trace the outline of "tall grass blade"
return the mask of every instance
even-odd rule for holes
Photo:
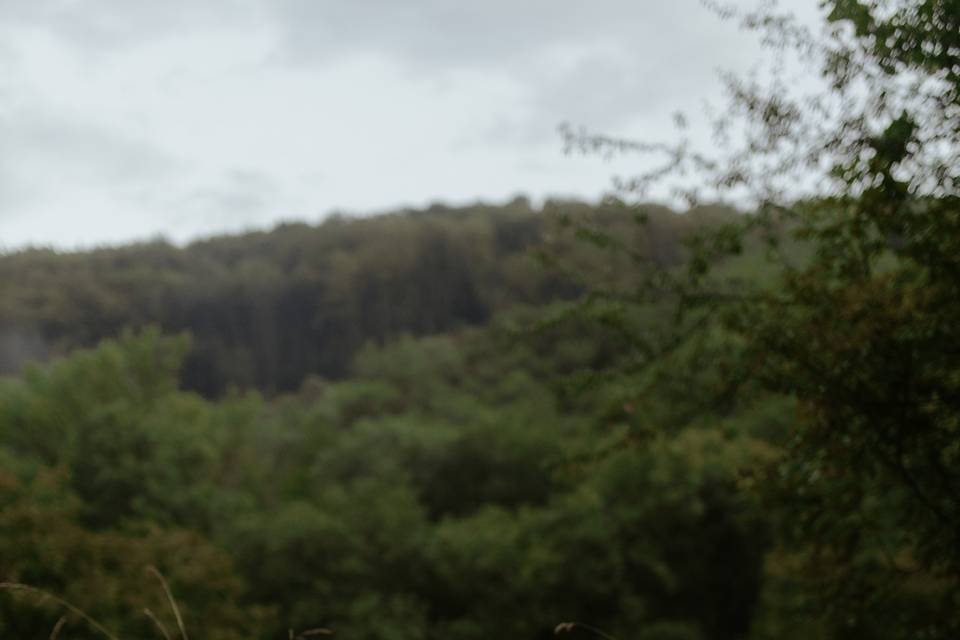
[[[13,591],[19,591],[39,596],[43,599],[48,599],[53,601],[80,617],[101,634],[110,640],[120,640],[117,636],[104,627],[84,611],[69,602],[46,591],[35,587],[18,583],[5,582],[0,584],[0,590]]]
[[[176,619],[182,640],[189,640],[179,608],[168,585],[166,580],[157,568],[153,566],[148,566],[147,571],[156,577],[160,583],[162,587],[173,612]]]

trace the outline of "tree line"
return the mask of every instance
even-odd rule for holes
[[[535,210],[524,197],[503,206],[440,207],[360,219],[333,217],[318,225],[284,224],[268,232],[208,239],[179,248],[162,241],[73,253],[34,248],[0,256],[0,372],[15,373],[24,362],[95,345],[99,340],[118,335],[123,328],[158,325],[167,333],[190,332],[196,340],[183,370],[183,385],[212,398],[232,387],[274,393],[295,390],[309,374],[338,379],[346,375],[353,355],[367,342],[383,344],[402,335],[423,336],[483,324],[502,309],[571,298],[581,293],[576,282],[557,271],[541,267],[534,254],[558,217],[590,214],[596,207],[576,202],[550,202]],[[674,256],[687,221],[662,208],[657,223],[663,234],[654,249],[665,257]]]

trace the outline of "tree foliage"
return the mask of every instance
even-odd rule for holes
[[[759,605],[767,534],[759,503],[739,489],[738,471],[748,460],[765,455],[764,442],[736,426],[719,433],[678,416],[676,437],[660,437],[649,450],[622,449],[613,457],[602,453],[629,416],[609,409],[606,394],[572,403],[557,364],[573,370],[595,360],[604,340],[558,328],[524,344],[507,327],[520,319],[506,317],[492,327],[368,348],[357,359],[352,379],[339,382],[308,379],[297,393],[266,401],[256,395],[236,395],[212,402],[176,387],[177,364],[185,359],[185,341],[150,331],[127,335],[0,384],[0,505],[0,581],[26,583],[66,598],[120,634],[142,637],[153,629],[142,608],[168,616],[160,590],[142,570],[156,564],[168,577],[190,627],[210,637],[286,637],[286,629],[328,628],[360,638],[477,638],[494,636],[543,637],[562,619],[585,618],[626,636],[641,628],[648,637],[735,638],[747,631]],[[64,611],[17,594],[1,596],[3,632],[26,637],[48,633]],[[82,635],[83,622],[68,615],[69,630]],[[666,394],[660,413],[671,412]]]
[[[628,359],[610,371],[632,395],[644,395],[645,372],[671,356],[676,344],[688,344],[713,331],[728,333],[734,345],[723,366],[730,383],[715,397],[722,402],[728,388],[782,394],[798,403],[793,425],[785,432],[779,461],[761,474],[781,523],[780,545],[807,570],[806,601],[824,619],[825,633],[837,637],[954,638],[960,629],[957,605],[960,600],[960,459],[957,448],[959,359],[953,345],[957,344],[960,231],[957,154],[960,149],[960,6],[948,0],[880,2],[828,0],[822,4],[828,27],[820,38],[789,17],[766,9],[750,14],[719,7],[720,14],[760,33],[780,65],[785,52],[796,52],[800,62],[818,69],[822,83],[812,96],[790,89],[775,72],[769,85],[729,77],[730,108],[718,122],[718,135],[744,132],[717,156],[694,153],[679,145],[661,171],[647,174],[628,186],[644,189],[659,178],[676,179],[676,193],[695,201],[705,193],[749,195],[757,212],[689,243],[687,270],[664,270],[635,259],[630,282],[593,285],[599,299],[618,310],[608,322],[638,340],[650,340],[643,316],[652,304],[676,309],[675,329],[657,337],[641,356]],[[773,280],[742,279],[744,246],[764,246]],[[661,152],[664,147],[620,142],[609,138],[571,135],[572,145]]]
[[[486,323],[494,314],[517,305],[538,305],[579,295],[575,283],[558,271],[541,268],[533,254],[552,231],[554,218],[597,208],[583,203],[555,201],[535,210],[523,197],[502,206],[478,205],[456,209],[441,206],[362,219],[331,218],[316,226],[286,223],[269,232],[208,239],[179,249],[162,241],[76,253],[36,249],[0,256],[0,373],[16,374],[27,360],[44,360],[118,335],[124,328],[157,325],[166,333],[189,332],[195,339],[183,372],[184,385],[209,397],[221,396],[232,388],[257,389],[268,394],[294,391],[309,374],[337,380],[348,375],[353,356],[368,342],[383,344],[405,335],[433,335]],[[657,222],[664,237],[655,250],[668,253],[685,226],[682,219],[664,209]]]

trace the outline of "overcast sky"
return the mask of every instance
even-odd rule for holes
[[[503,201],[518,193],[596,198],[609,187],[612,174],[630,172],[629,162],[566,156],[556,126],[565,121],[607,133],[651,139],[671,135],[671,115],[680,108],[695,116],[708,98],[719,102],[717,69],[747,70],[759,57],[753,38],[718,20],[696,0],[119,0],[0,0],[0,250],[39,244],[68,248],[163,236],[178,242],[219,232],[268,227],[280,220],[319,220],[334,209],[360,214],[436,202]],[[814,17],[816,0],[788,0],[781,5]]]

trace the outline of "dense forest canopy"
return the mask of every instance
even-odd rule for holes
[[[545,268],[534,258],[560,217],[598,215],[607,224],[624,224],[614,208],[599,211],[584,203],[555,201],[533,210],[524,197],[502,206],[435,207],[362,219],[332,218],[319,225],[284,224],[271,231],[208,239],[180,249],[162,241],[72,254],[36,249],[0,256],[0,373],[15,373],[29,357],[41,359],[117,335],[123,328],[157,325],[168,333],[189,332],[195,340],[183,372],[184,386],[212,397],[232,387],[269,392],[295,391],[308,375],[342,379],[355,353],[368,342],[381,344],[404,335],[423,336],[484,324],[498,312],[519,305],[537,305],[576,297],[580,284],[556,270]],[[649,249],[661,260],[674,263],[680,259],[680,239],[701,218],[716,218],[735,213],[723,207],[702,207],[685,216],[672,215],[669,209],[658,207]]]
[[[544,213],[517,203],[469,211],[417,212],[212,240],[182,249],[156,244],[65,255],[33,251],[7,256],[3,268],[31,273],[35,302],[68,294],[96,319],[108,314],[94,302],[111,300],[110,313],[155,325],[35,365],[0,384],[0,434],[4,579],[52,590],[123,634],[149,634],[152,623],[140,607],[168,617],[161,593],[144,568],[156,563],[173,586],[196,636],[209,637],[283,637],[287,628],[329,627],[356,637],[541,637],[570,616],[593,620],[613,630],[649,625],[651,637],[738,637],[751,626],[761,599],[765,529],[757,502],[737,492],[736,468],[745,460],[767,456],[766,426],[749,417],[723,434],[706,427],[714,408],[672,404],[669,388],[681,383],[665,368],[663,398],[626,409],[613,386],[584,394],[571,376],[619,358],[617,334],[567,312],[582,283],[533,258],[548,225]],[[267,354],[303,321],[339,311],[349,316],[349,368],[331,370],[300,365],[294,391],[265,401],[247,380],[225,378],[234,390],[216,401],[189,391],[190,351],[218,334],[219,322],[252,323],[248,333],[232,335],[234,347]],[[664,265],[679,264],[682,238],[738,215],[722,206],[681,214],[654,206],[655,224],[646,230],[651,257]],[[437,293],[429,302],[401,295],[375,308],[397,324],[369,324],[366,279],[411,287],[417,265],[436,256],[455,255],[455,250],[491,253],[466,265],[455,258],[420,274],[420,286]],[[36,331],[55,353],[116,329],[81,322],[86,332],[74,336],[46,304],[20,308],[18,331]],[[658,437],[652,448],[607,454],[635,414],[654,411],[675,424],[677,435]],[[4,602],[4,633],[27,636],[51,629],[61,612],[21,597]],[[182,316],[193,336],[163,337],[146,299],[188,311],[193,287],[204,287],[214,302],[201,308],[216,319],[208,329],[202,314]],[[360,277],[341,284],[340,308],[275,306],[285,290],[336,285],[335,276]],[[600,228],[638,232],[622,210],[554,203],[563,216],[588,217]],[[611,274],[620,262],[564,239],[549,248],[549,253]],[[479,315],[460,311],[465,289],[483,301]],[[309,264],[337,266],[328,280],[306,278]],[[233,300],[252,282],[264,282],[241,304]],[[534,331],[546,309],[561,320]],[[714,384],[700,372],[681,384]],[[309,255],[310,246],[329,247],[327,255]],[[12,298],[25,285],[5,281]],[[154,282],[175,283],[164,292],[149,288]],[[86,633],[80,621],[71,621],[72,634]],[[223,279],[194,277],[202,269]],[[376,296],[394,294],[386,284]]]

